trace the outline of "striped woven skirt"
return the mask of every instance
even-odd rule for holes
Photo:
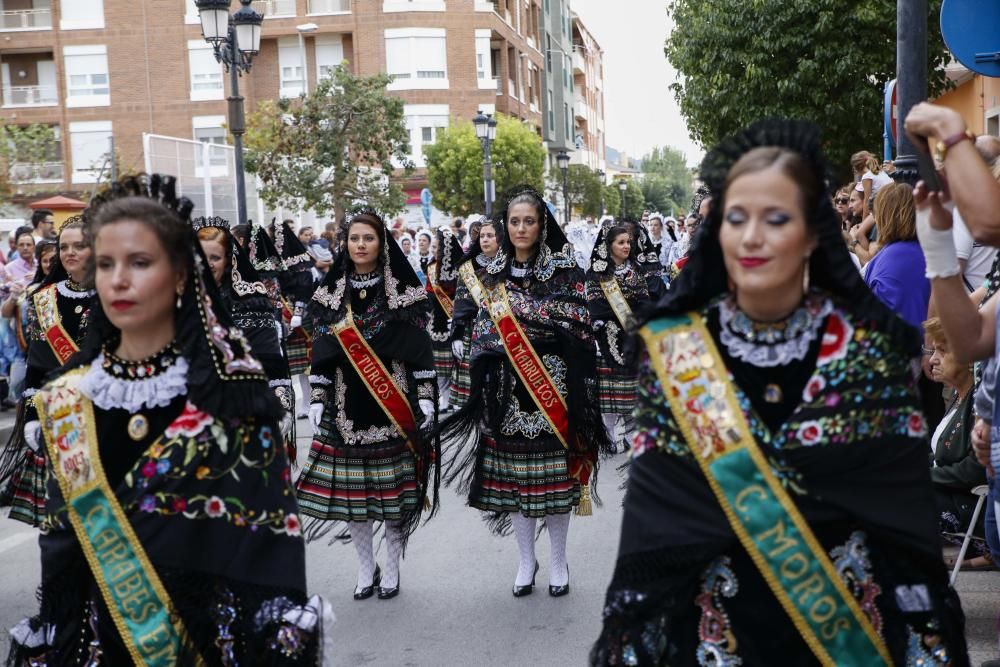
[[[460,409],[467,403],[471,390],[471,385],[469,355],[471,351],[471,332],[467,332],[463,339],[464,345],[464,353],[461,359],[456,359],[451,376],[451,385],[450,404],[456,410]]]
[[[311,360],[311,341],[302,329],[298,328],[293,330],[286,340],[286,348],[288,359],[290,375],[307,374],[310,372]]]
[[[451,350],[451,343],[447,341],[441,342],[435,341],[432,343],[433,349],[434,367],[438,378],[450,378],[451,376],[455,360]]]
[[[11,478],[9,483],[13,492],[9,517],[35,527],[39,526],[46,517],[46,489],[48,474],[45,457],[28,450],[20,469]]]
[[[382,444],[359,447],[347,447],[326,442],[323,435],[336,426],[324,420],[319,438],[313,441],[308,460],[296,484],[296,492],[301,514],[321,520],[365,521],[401,520],[419,510],[418,481],[415,458],[404,440],[393,440]]]
[[[623,372],[619,370],[605,367],[598,367],[598,382],[599,406],[602,414],[614,414],[631,415],[636,404],[637,378],[633,372]]]
[[[541,438],[537,441],[525,444],[501,443],[484,433],[481,438],[476,465],[476,473],[470,495],[469,504],[477,509],[490,512],[518,512],[527,517],[542,517],[546,515],[568,513],[579,504],[581,489],[579,482],[569,474],[567,453],[555,438]]]

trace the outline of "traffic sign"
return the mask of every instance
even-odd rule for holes
[[[893,149],[897,144],[897,105],[896,78],[886,83],[884,99],[884,115],[885,135],[888,139]]]
[[[994,0],[944,0],[941,10],[941,29],[944,40],[955,59],[970,70],[989,77],[1000,77],[1000,33],[997,29],[1000,24],[1000,4]]]

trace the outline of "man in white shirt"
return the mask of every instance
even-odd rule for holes
[[[997,248],[983,245],[975,241],[964,222],[957,207],[953,212],[953,234],[956,252],[962,272],[963,282],[970,293],[978,289],[982,286],[996,256]]]

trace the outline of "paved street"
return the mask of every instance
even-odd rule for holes
[[[540,538],[537,553],[542,566],[534,596],[512,599],[509,590],[516,570],[517,554],[514,538],[491,537],[477,516],[452,490],[445,489],[441,514],[415,534],[402,566],[401,593],[395,600],[354,602],[350,597],[356,580],[356,559],[351,545],[312,543],[307,551],[309,589],[329,597],[338,616],[335,628],[338,665],[552,665],[584,665],[589,646],[597,635],[604,592],[612,571],[617,543],[621,493],[615,468],[624,459],[621,455],[603,467],[599,490],[605,504],[590,517],[572,519],[568,550],[571,573],[571,594],[557,600],[547,596],[548,535]],[[34,591],[40,576],[35,531],[15,522],[0,518],[0,657],[7,655],[7,629],[35,608]],[[1000,605],[1000,572],[963,574],[958,582],[967,616],[973,666],[995,655],[996,620]],[[309,437],[300,439],[300,460],[305,461]],[[309,427],[301,420],[299,426],[305,432]]]

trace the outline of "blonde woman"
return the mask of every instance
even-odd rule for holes
[[[893,182],[891,177],[883,171],[876,157],[867,151],[860,151],[851,156],[851,165],[857,182],[855,189],[864,194],[864,209],[862,219],[866,218],[870,212],[868,203],[872,195],[876,194],[884,186]]]

